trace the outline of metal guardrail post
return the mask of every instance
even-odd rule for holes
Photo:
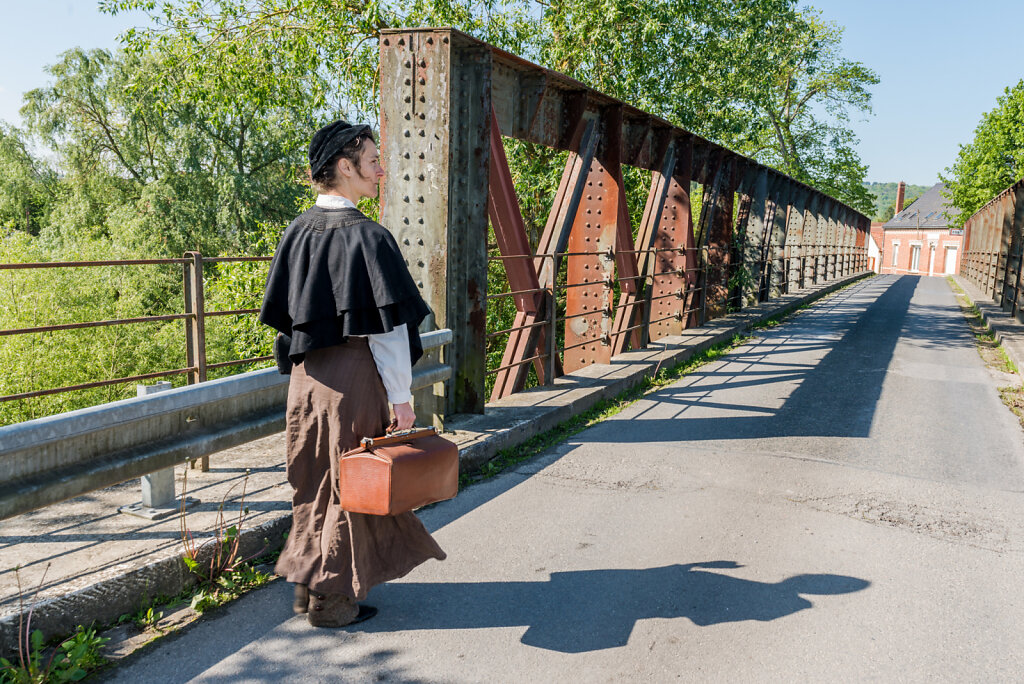
[[[202,255],[197,252],[185,252],[184,257],[188,260],[183,266],[183,284],[185,313],[190,315],[185,319],[186,359],[189,368],[188,385],[207,381],[207,370],[205,328],[205,305]],[[201,472],[209,472],[209,456],[204,456],[201,460]],[[191,465],[195,468],[195,460]]]
[[[547,378],[548,384],[553,384],[557,369],[557,295],[558,291],[557,274],[552,267],[552,284],[550,306],[550,328],[548,338],[548,369]],[[555,257],[552,257],[553,262]]]
[[[199,503],[198,499],[187,497],[183,500],[177,500],[174,475],[174,466],[143,475],[140,479],[141,485],[141,502],[119,507],[118,512],[151,520],[159,520],[170,516],[181,510],[183,506],[187,508]],[[151,385],[137,384],[137,396],[142,397],[172,389],[172,383],[168,381],[159,381]]]

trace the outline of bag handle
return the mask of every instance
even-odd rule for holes
[[[407,430],[390,433],[384,436],[372,438],[367,436],[361,440],[361,446],[365,448],[371,448],[390,445],[391,444],[405,442],[423,437],[436,435],[436,429],[432,426],[421,428],[414,427]]]

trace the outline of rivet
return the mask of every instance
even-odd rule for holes
[[[406,78],[405,81],[405,85],[411,85],[411,80],[410,78]]]
[[[421,290],[423,287],[423,283],[424,282],[420,281],[416,283]]]
[[[424,201],[425,201],[423,196],[420,196],[418,199],[418,200],[420,203],[424,203]]]
[[[427,65],[425,60],[423,59],[421,59],[419,65],[420,63],[420,67],[426,67]]]
[[[421,113],[420,112],[419,117],[421,120],[425,120],[425,113]]]
[[[410,176],[409,174],[405,174],[403,179],[407,181],[410,180]]]
[[[410,201],[408,196],[404,196],[403,199],[403,201],[408,203]]]
[[[425,157],[425,153],[421,152],[419,154],[419,158],[422,159],[426,158]]]
[[[406,95],[404,99],[404,102],[409,103],[411,102],[411,96]]]
[[[424,267],[425,263],[421,260],[417,262],[417,263],[419,267]]]
[[[417,240],[417,244],[422,246],[423,244],[424,246],[424,242],[422,238],[420,238]]]
[[[425,95],[421,95],[419,98],[420,103],[425,102]]]
[[[408,112],[405,113],[405,118],[406,120],[410,120],[411,118],[411,114]]]
[[[404,131],[404,136],[406,137],[410,137],[411,135],[411,131],[407,130]]]
[[[428,37],[426,42],[428,43],[426,44],[432,45],[433,43],[434,42],[432,37]]]
[[[425,176],[424,174],[420,174],[418,177],[418,178],[420,181],[424,181],[425,180]]]
[[[410,153],[408,152],[407,151],[404,155],[405,158],[408,159],[410,158]]]
[[[406,60],[404,66],[407,67],[407,68],[412,66],[412,64],[411,60]]]
[[[419,83],[420,85],[424,85],[426,81],[425,82],[425,78],[421,77],[420,79],[419,77]]]
[[[425,137],[425,131],[420,129],[419,134],[421,137]]]
[[[423,218],[419,218],[418,221],[419,224],[424,224],[424,220]],[[422,245],[422,242],[421,243]]]

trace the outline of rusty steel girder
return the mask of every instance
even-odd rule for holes
[[[795,213],[816,229],[819,222],[807,210],[835,203],[811,187],[558,73],[548,70],[450,28],[388,29],[381,32],[381,152],[387,175],[381,194],[381,220],[398,238],[414,280],[435,315],[423,325],[451,327],[455,338],[445,353],[454,375],[445,397],[417,395],[416,404],[444,402],[438,413],[483,411],[485,378],[496,371],[485,369],[488,221],[492,222],[502,257],[512,289],[533,292],[515,298],[517,316],[495,382],[492,400],[521,389],[531,363],[545,382],[562,371],[545,325],[565,282],[565,365],[569,370],[609,360],[611,356],[700,323],[706,284],[712,315],[725,309],[731,253],[733,194],[752,199],[758,194],[749,179],[767,179],[773,203],[750,205],[750,215],[765,219],[756,251],[768,292],[782,291],[787,284],[775,258],[791,245],[786,233]],[[501,135],[570,152],[539,244],[531,255],[501,144]],[[623,165],[653,172],[647,205],[635,242],[625,200]],[[792,247],[830,259],[828,274],[843,270],[837,230]],[[695,234],[689,195],[691,180],[705,185],[702,219]],[[849,209],[858,246],[868,230],[867,218]],[[803,196],[799,210],[783,198]]]
[[[566,373],[594,363],[609,363],[611,356],[611,335],[616,237],[620,195],[624,197],[619,161],[621,121],[613,109],[604,120],[605,143],[586,171],[583,193],[572,226],[568,242],[566,303],[563,365]]]

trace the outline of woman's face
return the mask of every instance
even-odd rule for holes
[[[349,198],[355,201],[364,197],[377,197],[379,189],[379,182],[384,176],[384,171],[380,163],[378,147],[372,140],[366,139],[361,148],[358,167],[353,168],[354,173],[349,176],[350,187],[354,194],[358,194],[358,198]]]

